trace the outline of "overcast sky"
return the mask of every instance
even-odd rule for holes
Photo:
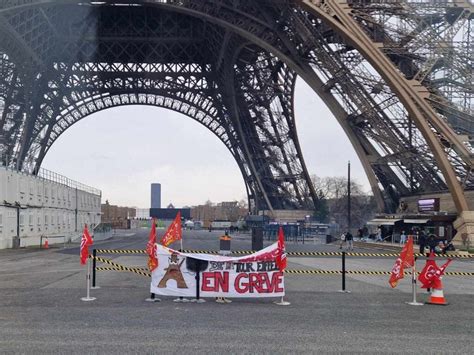
[[[247,199],[243,180],[239,168],[230,153],[220,140],[208,129],[186,116],[166,109],[147,106],[126,106],[105,110],[86,117],[68,129],[54,144],[44,159],[43,167],[102,190],[102,201],[109,200],[110,204],[150,208],[150,184],[157,182],[162,184],[162,208],[172,202],[175,207],[203,204],[207,199],[216,202]],[[347,160],[351,161],[351,176],[368,191],[370,185],[351,145],[336,120],[318,97],[302,80],[298,80],[295,99],[297,128],[305,161],[310,173],[320,176],[347,176]]]

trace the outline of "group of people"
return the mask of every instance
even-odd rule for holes
[[[446,254],[447,251],[454,251],[455,249],[452,243],[445,240],[441,240],[434,235],[435,234],[426,235],[422,229],[418,231],[414,231],[418,238],[417,238],[420,249],[421,254],[432,251],[438,254]],[[339,249],[342,249],[345,245],[347,248],[347,250],[353,250],[353,235],[348,231],[341,235]],[[407,241],[407,234],[403,230],[400,235],[400,245],[404,245]],[[381,228],[379,226],[375,237],[375,241],[383,241]],[[363,240],[363,231],[360,229],[358,233],[360,240]]]
[[[433,252],[439,254],[446,254],[447,251],[454,251],[455,249],[452,243],[445,240],[439,240],[434,234],[430,234],[428,237],[423,231],[419,231],[418,236],[419,252],[423,254],[429,250],[429,252]]]

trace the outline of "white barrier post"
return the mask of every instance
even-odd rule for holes
[[[421,306],[424,304],[422,303],[417,302],[416,297],[416,273],[415,266],[416,260],[417,258],[415,256],[414,263],[412,269],[412,287],[413,301],[411,302],[405,302],[408,304],[414,306]]]
[[[87,297],[82,297],[81,300],[84,301],[92,301],[96,299],[95,297],[90,297],[90,286],[91,276],[91,272],[90,268],[91,268],[90,258],[88,256],[87,265],[87,275],[86,279],[87,283]]]
[[[281,296],[281,297],[280,301],[275,301],[274,303],[277,305],[283,306],[287,306],[291,304],[290,302],[284,300],[284,296]]]

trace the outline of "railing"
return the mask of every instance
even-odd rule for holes
[[[101,196],[101,190],[94,188],[76,181],[68,178],[62,175],[46,169],[40,168],[38,172],[37,171],[37,176],[49,181],[61,184],[71,188],[74,188],[92,194],[96,195]]]
[[[96,195],[101,196],[101,190],[94,188],[76,181],[68,178],[63,175],[54,172],[43,168],[40,168],[37,173],[36,176],[48,181],[55,183],[61,184],[71,188],[76,189],[92,194]],[[33,174],[26,173],[12,168],[8,166],[4,160],[4,155],[0,155],[0,167],[5,168],[3,169],[14,171],[20,174],[31,176]]]

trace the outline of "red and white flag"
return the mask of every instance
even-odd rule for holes
[[[84,228],[82,237],[81,241],[80,252],[80,262],[82,265],[86,264],[87,260],[89,254],[88,247],[93,244],[93,241],[89,233],[87,225],[87,223]]]
[[[156,256],[156,222],[154,218],[152,220],[152,224],[149,236],[149,240],[146,247],[146,251],[148,255],[148,260],[147,264],[150,271],[151,273],[157,266],[158,268],[158,260]]]
[[[441,288],[440,284],[441,276],[443,275],[446,268],[451,263],[452,259],[448,259],[448,261],[440,267],[438,267],[435,261],[435,257],[433,252],[431,252],[422,271],[420,273],[418,279],[422,284],[421,288]]]
[[[398,285],[398,281],[404,277],[404,268],[407,267],[414,266],[413,240],[412,236],[408,236],[408,241],[403,248],[392,269],[390,278],[389,283],[393,289]]]
[[[177,215],[176,214],[175,220],[171,223],[166,232],[162,238],[160,243],[164,246],[168,247],[168,246],[174,242],[182,239],[181,215],[179,211]]]
[[[283,272],[287,266],[287,258],[285,246],[285,242],[283,229],[280,225],[279,229],[277,249],[276,264],[281,272]]]

